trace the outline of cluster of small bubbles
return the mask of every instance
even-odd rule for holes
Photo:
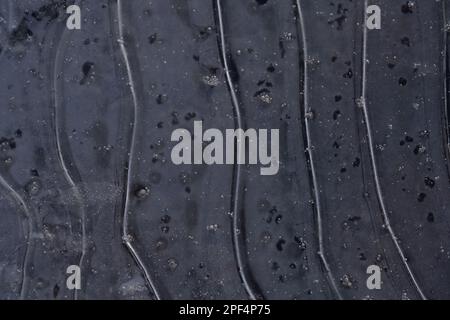
[[[7,165],[11,165],[13,161],[12,158],[13,157],[7,157],[4,159],[4,163]]]
[[[384,151],[385,147],[385,145],[379,144],[375,146],[377,147],[376,148],[381,151]]]
[[[350,276],[346,274],[341,277],[340,281],[343,287],[348,288],[352,288],[353,286],[353,282]]]
[[[127,234],[127,235],[122,236],[122,240],[124,243],[128,243],[133,242],[133,237],[131,235]]]
[[[304,250],[307,248],[307,242],[301,237],[296,237],[298,236],[294,237],[295,242],[298,244],[299,249]]]
[[[171,271],[173,271],[178,267],[178,263],[176,259],[172,258],[169,258],[167,261],[168,266]]]
[[[268,232],[266,231],[262,233],[261,237],[261,241],[262,243],[266,243],[270,242],[270,241],[272,238],[271,234]]]
[[[135,193],[136,196],[141,199],[145,198],[150,195],[150,188],[146,186],[143,187],[139,188],[138,188]]]
[[[273,99],[269,92],[263,92],[259,94],[258,97],[261,101],[267,104],[268,104],[272,103]]]
[[[167,215],[162,216],[161,218],[161,222],[167,224],[171,221],[171,217],[170,216],[166,214]]]
[[[292,33],[290,32],[284,32],[281,38],[281,39],[286,41],[290,41],[294,40],[294,37]]]
[[[312,57],[308,57],[308,59],[306,59],[306,63],[310,65],[318,65],[320,64],[320,60],[316,58]]]
[[[217,224],[210,224],[212,225],[208,225],[206,228],[206,230],[210,231],[214,231],[214,232],[218,230],[219,229],[219,225]]]
[[[303,263],[301,266],[301,269],[306,272],[309,271],[309,267],[307,263]]]
[[[426,147],[422,145],[421,145],[419,146],[418,146],[416,154],[417,153],[422,154],[426,152]]]
[[[311,110],[309,110],[309,111],[305,113],[305,118],[310,120],[314,119],[314,112]]]
[[[220,79],[215,75],[206,75],[202,77],[202,81],[207,85],[211,87],[215,87],[219,85],[220,83]]]
[[[355,101],[358,108],[363,108],[364,106],[364,98],[362,97],[358,98]]]
[[[415,2],[413,1],[407,1],[406,5],[403,5],[402,7],[402,11],[405,13],[411,13],[415,6]]]
[[[26,192],[31,195],[37,195],[41,189],[41,183],[37,180],[31,180],[30,183],[29,181],[25,187]]]

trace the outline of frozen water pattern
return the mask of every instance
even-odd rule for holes
[[[0,299],[450,299],[449,244],[450,219],[449,62],[448,46],[450,6],[446,0],[315,1],[311,0],[99,0],[7,0],[0,2],[0,186],[1,235],[0,248]],[[261,176],[257,165],[174,165],[171,161],[171,132],[182,127],[192,131],[196,120],[213,129],[279,129],[280,167],[276,176]],[[378,4],[382,11],[381,30],[365,29],[366,9],[370,4]],[[81,6],[81,30],[66,29],[66,7],[73,4]],[[367,266],[381,266],[382,290],[367,289]],[[65,285],[70,264],[81,267],[81,290],[71,290]]]

